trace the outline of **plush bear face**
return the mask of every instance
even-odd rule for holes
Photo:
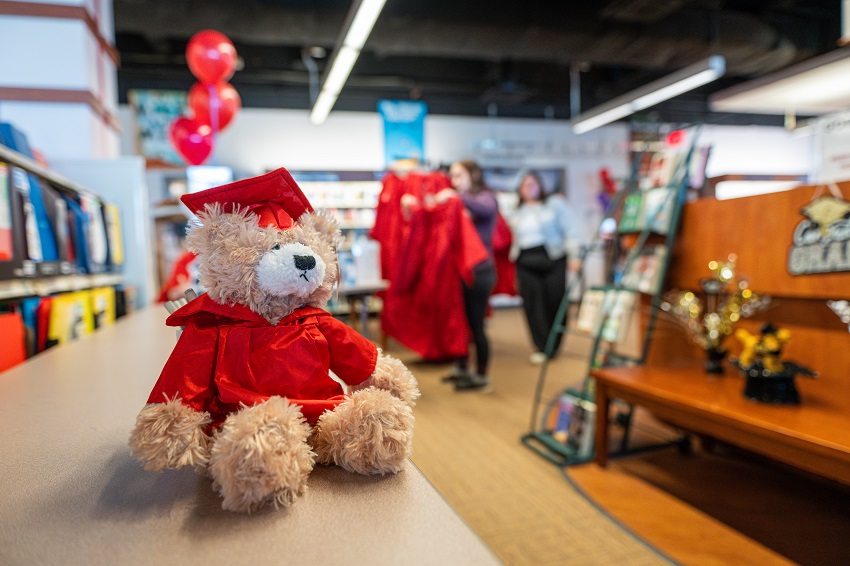
[[[200,283],[206,288],[211,298],[221,303],[245,305],[274,324],[297,308],[304,306],[324,307],[329,299],[338,274],[335,248],[340,237],[338,222],[325,212],[304,213],[289,230],[281,230],[274,226],[260,227],[256,214],[243,210],[225,212],[218,206],[208,206],[191,227],[187,235],[188,247],[198,254],[198,267]]]

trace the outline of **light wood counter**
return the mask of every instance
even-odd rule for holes
[[[134,421],[175,342],[175,330],[164,326],[166,311],[154,307],[132,315],[82,341],[55,348],[0,376],[0,564],[311,564],[332,565],[499,564],[497,559],[410,462],[402,473],[388,477],[362,477],[334,467],[317,466],[308,482],[308,492],[290,509],[243,515],[223,511],[208,479],[186,469],[149,474],[131,456],[126,442]]]

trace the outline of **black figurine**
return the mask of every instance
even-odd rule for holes
[[[755,401],[774,404],[800,404],[801,400],[795,384],[795,376],[800,375],[813,378],[818,378],[818,373],[793,362],[780,360],[783,349],[790,339],[790,332],[786,329],[780,329],[768,322],[762,327],[759,335],[754,335],[740,328],[735,335],[745,348],[735,363],[746,378],[744,396]]]

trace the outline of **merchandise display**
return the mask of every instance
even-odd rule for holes
[[[593,342],[588,361],[588,373],[580,387],[569,386],[562,395],[582,399],[584,403],[575,404],[571,422],[583,423],[594,419],[588,415],[597,411],[594,399],[595,381],[589,374],[599,368],[640,365],[646,362],[661,303],[661,295],[671,261],[669,250],[674,246],[688,186],[688,173],[698,134],[696,128],[683,135],[689,142],[646,154],[635,160],[631,177],[614,196],[604,217],[619,220],[617,228],[610,237],[606,232],[604,219],[597,229],[595,237],[580,259],[584,263],[590,251],[596,248],[608,248],[608,284],[592,286],[583,293],[574,326],[577,333],[592,337]],[[548,363],[544,363],[540,371],[531,417],[531,430],[521,437],[524,444],[539,455],[559,465],[572,465],[589,461],[595,452],[587,434],[580,443],[575,434],[568,434],[566,442],[546,416],[538,423],[542,392],[547,378]],[[631,422],[631,409],[627,409],[616,422],[623,430],[620,451],[626,452]],[[568,331],[566,324],[556,322],[550,331],[546,353],[550,357],[559,337]],[[556,321],[564,320],[572,295],[569,287],[561,302]]]
[[[734,326],[739,320],[753,316],[757,312],[769,307],[772,298],[756,293],[750,289],[748,280],[737,275],[735,254],[730,254],[725,262],[713,260],[707,265],[715,276],[700,281],[700,285],[705,296],[704,302],[692,291],[670,291],[661,305],[662,310],[670,314],[688,333],[692,340],[705,350],[707,355],[706,368],[707,373],[723,374],[723,362],[727,353],[723,345],[725,341],[733,332]]]
[[[414,376],[398,361],[379,352],[375,346],[323,310],[337,277],[335,246],[339,237],[337,222],[328,215],[314,210],[285,168],[267,174],[185,196],[181,199],[200,219],[188,232],[188,245],[198,256],[199,280],[207,292],[171,314],[168,325],[185,327],[137,422],[129,441],[134,454],[152,471],[189,466],[208,470],[227,510],[252,511],[268,504],[289,506],[302,494],[314,463],[335,464],[362,475],[400,472],[412,448],[413,404],[419,394]]]
[[[767,242],[757,237],[766,218],[793,232],[799,210],[809,202],[817,187],[803,186],[794,190],[734,200],[704,199],[685,205],[684,219],[697,219],[702,224],[682,222],[677,261],[673,264],[668,283],[671,288],[699,289],[706,263],[716,272],[711,287],[722,290],[731,286],[726,301],[738,301],[737,333],[743,344],[728,343],[729,355],[744,369],[743,376],[716,378],[705,373],[704,349],[693,348],[676,326],[654,339],[658,342],[644,366],[595,369],[597,412],[597,447],[607,446],[608,414],[602,408],[612,398],[626,399],[664,415],[665,421],[843,483],[850,478],[850,451],[847,434],[847,396],[842,392],[846,385],[846,357],[836,352],[846,345],[846,327],[837,320],[819,297],[832,295],[846,283],[846,274],[822,274],[804,279],[784,269],[788,241],[777,237]],[[730,295],[752,288],[771,298],[769,318],[782,322],[781,327],[748,320],[742,315],[744,303]],[[735,281],[735,269],[726,261],[711,260],[734,246],[737,266],[753,266],[747,289],[738,289],[729,283]],[[795,375],[808,375],[807,366],[818,369],[819,380],[795,380]],[[734,212],[740,220],[735,231],[720,226]],[[597,450],[595,457],[603,465],[608,458],[607,451]],[[772,405],[799,403],[791,412]],[[707,329],[698,324],[701,335]]]
[[[23,351],[29,358],[55,345],[74,341],[90,334],[94,329],[113,322],[117,315],[116,303],[126,304],[123,295],[129,288],[121,286],[124,252],[120,210],[91,192],[46,169],[28,158],[33,153],[23,132],[10,124],[3,122],[0,126],[0,312],[9,312],[20,316],[7,318],[11,352]]]

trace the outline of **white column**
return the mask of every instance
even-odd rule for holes
[[[117,117],[117,85],[112,8],[112,0],[52,0],[45,2],[16,1],[0,4],[0,53],[4,54],[3,70],[0,74],[0,121],[10,122],[27,135],[31,146],[42,152],[47,159],[111,158],[120,155],[119,124]]]

